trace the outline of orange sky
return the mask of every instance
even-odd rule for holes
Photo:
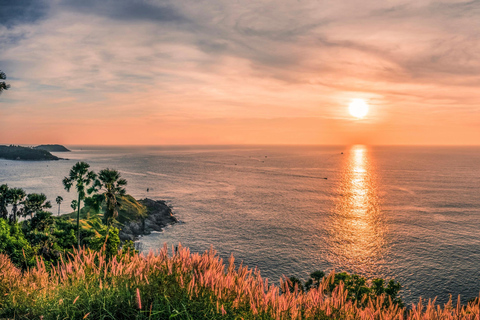
[[[32,1],[22,0],[4,7],[0,16],[0,70],[6,71],[11,88],[0,96],[0,143],[29,144],[51,143],[76,144],[348,144],[357,143],[374,144],[479,145],[480,141],[480,2],[386,1],[222,1],[218,0],[134,1]],[[355,98],[362,98],[370,104],[370,114],[359,121],[348,114],[348,103]]]

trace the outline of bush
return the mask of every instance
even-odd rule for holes
[[[310,274],[310,278],[303,284],[299,278],[293,276],[287,279],[286,285],[291,293],[295,292],[295,287],[300,291],[308,291],[312,289],[317,289],[323,285],[325,293],[329,294],[335,291],[340,285],[347,291],[346,299],[356,303],[361,306],[366,306],[371,300],[375,300],[382,295],[386,297],[383,303],[383,307],[390,307],[390,302],[394,305],[402,307],[404,306],[402,301],[398,294],[401,289],[400,283],[390,280],[385,288],[385,279],[373,279],[370,283],[365,278],[355,274],[349,274],[345,272],[340,273],[336,273],[328,280],[324,279],[325,272],[318,270]]]
[[[35,257],[34,250],[31,246],[29,242],[25,238],[23,233],[18,224],[11,225],[4,219],[0,218],[0,253],[3,253],[9,256],[11,261],[17,266],[24,269],[30,266],[35,266]]]

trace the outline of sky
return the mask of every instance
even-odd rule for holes
[[[0,70],[4,71],[11,88],[0,95],[0,144],[38,144],[42,143],[120,145],[222,144],[281,144],[476,145],[480,145],[480,1],[326,0],[313,1],[223,0],[0,0]],[[364,99],[371,108],[364,119],[356,119],[349,114],[348,106],[352,99]]]

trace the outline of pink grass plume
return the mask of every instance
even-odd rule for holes
[[[137,305],[140,311],[142,309],[141,298],[140,291],[138,287],[136,293],[137,301]]]

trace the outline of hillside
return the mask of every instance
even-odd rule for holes
[[[177,222],[170,208],[165,202],[148,199],[137,200],[129,195],[125,195],[118,198],[120,206],[116,224],[115,225],[120,231],[119,235],[121,240],[135,240],[138,236],[150,234],[153,231],[160,231],[166,226]],[[103,216],[103,208],[98,212],[88,206],[81,208],[80,217],[80,223],[83,228],[87,229],[100,230],[103,226],[102,222]],[[76,219],[76,211],[65,215],[72,219]]]
[[[0,146],[0,158],[10,160],[19,160],[40,161],[59,160],[60,158],[53,155],[47,150],[39,149],[35,149],[27,147],[16,146],[12,145],[8,146],[2,145],[4,146]]]
[[[41,145],[34,147],[34,149],[41,150],[45,150],[49,152],[68,152],[72,151],[70,150],[65,147],[61,145],[55,144],[48,144],[46,145]]]

